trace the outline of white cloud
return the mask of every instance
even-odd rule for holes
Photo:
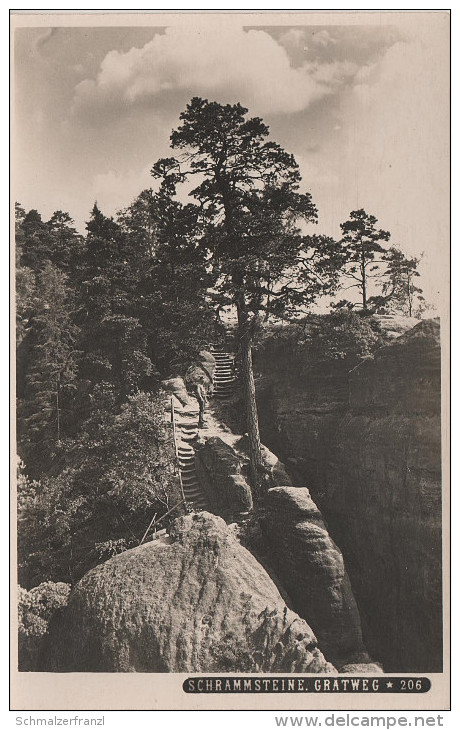
[[[330,45],[337,45],[337,40],[331,36],[328,30],[324,29],[320,31],[312,34],[311,40],[311,44],[322,47],[326,47]]]
[[[419,42],[404,43],[400,42],[391,47],[380,62],[357,75],[356,83],[344,114],[350,134],[347,155],[348,164],[359,170],[360,188],[364,191],[369,185],[375,189],[377,181],[381,192],[381,199],[386,205],[399,208],[401,221],[415,215],[419,221],[417,228],[434,221],[431,208],[434,203],[445,211],[448,198],[446,167],[448,148],[448,74],[435,67],[431,57]]]
[[[177,26],[169,27],[164,34],[156,36],[142,48],[132,48],[126,53],[112,51],[104,58],[96,79],[86,79],[76,86],[74,101],[74,110],[81,113],[102,106],[121,108],[139,104],[152,103],[161,95],[179,91],[194,95],[210,96],[221,101],[240,101],[257,114],[298,112],[308,107],[310,103],[334,91],[355,70],[351,64],[339,63],[320,65],[305,64],[297,69],[291,66],[287,51],[268,34],[260,30],[245,31],[240,27],[216,25],[201,30]]]
[[[330,136],[315,161],[319,168],[334,169],[338,182],[312,177],[311,189],[320,211],[320,224],[330,228],[347,219],[351,210],[363,207],[378,218],[380,227],[391,231],[391,243],[398,244],[411,256],[426,252],[422,268],[424,276],[423,287],[429,299],[436,302],[438,291],[445,287],[448,277],[449,214],[448,115],[449,95],[448,48],[437,44],[437,38],[411,39],[406,42],[398,42],[391,46],[379,60],[362,68],[354,77],[354,84],[343,94],[334,136]]]
[[[279,38],[279,43],[284,46],[288,47],[292,46],[297,47],[301,46],[303,47],[306,41],[307,35],[305,29],[295,28],[291,28],[282,34]]]
[[[317,83],[325,85],[331,91],[340,88],[345,81],[355,76],[360,68],[354,63],[346,61],[336,61],[329,63],[323,63],[319,62],[307,63],[303,67]]]

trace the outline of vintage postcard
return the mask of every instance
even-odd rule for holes
[[[449,448],[449,216],[450,16],[448,11],[210,12],[11,12],[13,249],[15,442],[13,452],[11,706],[15,710],[446,710],[450,707]]]

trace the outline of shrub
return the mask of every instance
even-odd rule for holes
[[[69,584],[60,582],[56,583],[47,581],[29,591],[19,586],[18,593],[18,665],[19,671],[36,671],[38,659],[44,638],[47,633],[50,620],[56,613],[67,605],[71,588]]]

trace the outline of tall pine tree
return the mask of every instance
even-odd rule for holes
[[[300,192],[301,175],[295,159],[274,142],[267,140],[269,129],[260,118],[246,118],[247,110],[239,104],[224,105],[194,97],[180,117],[183,124],[171,135],[171,146],[181,152],[179,157],[159,160],[152,169],[153,176],[162,179],[164,192],[172,196],[178,184],[196,175],[198,183],[191,193],[196,202],[202,227],[202,244],[205,248],[208,264],[213,269],[221,302],[235,304],[238,317],[238,337],[244,389],[250,450],[251,480],[256,491],[260,482],[261,452],[252,361],[252,348],[257,325],[261,316],[288,314],[299,307],[313,302],[318,295],[334,290],[341,259],[337,244],[327,237],[302,235],[301,223],[317,221],[317,212],[309,193]]]
[[[340,225],[343,233],[342,242],[347,264],[343,272],[344,277],[352,282],[351,288],[356,287],[361,294],[362,308],[366,313],[372,303],[369,289],[372,283],[381,279],[385,266],[385,256],[386,250],[381,243],[389,240],[390,232],[376,228],[377,218],[366,213],[363,208],[350,213],[350,219]]]

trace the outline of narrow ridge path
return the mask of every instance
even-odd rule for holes
[[[193,444],[198,435],[198,416],[199,412],[197,406],[185,406],[179,407],[175,406],[175,420],[177,447],[179,467],[186,504],[197,510],[207,508],[207,501],[197,478],[195,462],[195,450]]]
[[[230,433],[232,432],[217,421],[212,407],[206,410],[204,428],[199,430],[198,426],[199,410],[198,405],[191,397],[192,403],[188,405],[181,404],[178,399],[173,396],[174,408],[174,417],[178,462],[184,495],[187,505],[196,510],[210,510],[210,506],[197,477],[195,461],[195,450],[194,445],[200,430],[204,431],[203,436],[220,435],[224,429],[226,439],[233,440],[240,438]],[[214,387],[213,396],[219,401],[228,401],[233,395],[236,379],[235,374],[234,355],[217,346],[212,346],[211,352],[216,361],[216,365],[213,379]]]
[[[235,376],[234,355],[224,351],[216,346],[211,348],[211,352],[216,361],[216,366],[214,374],[214,397],[220,400],[227,400],[232,397],[236,380]]]

